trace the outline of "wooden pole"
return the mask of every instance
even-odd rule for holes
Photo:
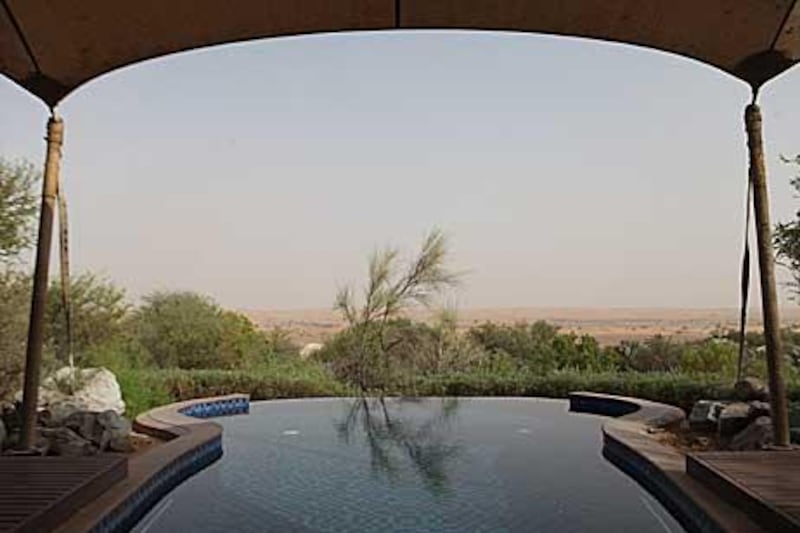
[[[21,450],[30,450],[34,445],[37,413],[39,381],[42,355],[44,316],[47,294],[53,223],[58,183],[63,137],[63,121],[54,115],[48,120],[47,133],[47,148],[44,173],[38,237],[27,344],[22,408],[23,424],[20,445]]]
[[[790,446],[788,416],[785,388],[782,374],[783,352],[780,334],[780,324],[776,291],[775,267],[766,171],[764,161],[761,112],[759,106],[754,102],[746,107],[745,118],[749,156],[749,175],[753,189],[753,197],[762,301],[762,311],[769,379],[769,388],[774,441],[776,447],[786,447]]]

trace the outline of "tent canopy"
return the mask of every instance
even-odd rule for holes
[[[708,63],[757,87],[800,61],[800,3],[796,0],[224,0],[138,0],[134,1],[84,0],[0,0],[0,71],[52,106],[80,85],[104,73],[129,64],[175,52],[222,43],[277,36],[323,32],[388,29],[478,29],[535,32],[586,37],[635,44],[676,53]]]

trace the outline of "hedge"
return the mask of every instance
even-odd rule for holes
[[[565,371],[542,375],[527,373],[496,375],[481,373],[459,373],[417,377],[406,383],[398,384],[386,393],[394,395],[429,396],[518,396],[564,398],[572,391],[581,390],[637,397],[675,405],[688,411],[697,399],[722,399],[732,397],[732,383],[715,375],[691,375],[672,373],[584,373]],[[133,370],[121,380],[126,401],[130,402],[131,393],[136,393],[136,402],[129,406],[129,414],[135,414],[166,401],[180,401],[194,398],[239,393],[249,393],[252,400],[313,397],[352,396],[357,392],[325,373],[295,374],[286,375],[271,371],[177,370]],[[800,402],[800,383],[794,381],[786,384],[790,401]]]

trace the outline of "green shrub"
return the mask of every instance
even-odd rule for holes
[[[558,330],[555,326],[539,321],[531,325],[524,323],[519,323],[512,325],[498,324],[487,322],[470,328],[467,335],[488,353],[506,354],[515,360],[529,368],[535,368],[542,373],[556,368],[556,354],[552,345],[558,334]]]
[[[186,369],[215,368],[229,369],[242,368],[258,362],[269,354],[269,346],[263,334],[257,330],[250,320],[240,314],[222,309],[208,297],[190,292],[157,292],[144,297],[144,303],[134,314],[132,330],[135,339],[151,356],[154,363],[161,368],[182,368]]]
[[[283,361],[242,370],[194,369],[166,369],[162,370],[142,369],[123,372],[125,383],[123,387],[123,396],[126,402],[134,404],[128,409],[148,409],[156,405],[195,398],[241,393],[249,394],[252,400],[352,395],[353,391],[332,377],[321,365],[299,361]],[[154,399],[147,395],[148,390],[158,398]]]
[[[0,271],[0,399],[10,399],[21,386],[21,379],[25,361],[25,349],[27,336],[28,316],[30,301],[30,281],[28,277],[11,271]]]
[[[292,340],[290,331],[284,328],[276,326],[262,333],[267,346],[267,354],[268,358],[276,356],[295,356],[299,353],[300,347]]]
[[[208,298],[191,292],[157,292],[144,297],[144,303],[135,313],[134,329],[136,338],[151,355],[155,364],[163,368],[175,367],[186,368],[206,368],[218,365],[220,361],[218,355],[221,343],[222,331],[221,309]]]
[[[141,413],[159,406],[171,403],[175,401],[159,373],[151,371],[144,371],[133,369],[116,369],[115,374],[119,383],[126,406],[126,416],[132,419]]]
[[[393,384],[384,392],[389,395],[428,396],[510,396],[564,398],[571,392],[582,390],[626,396],[633,396],[678,406],[688,411],[698,399],[730,399],[732,392],[731,382],[714,375],[690,375],[674,373],[593,373],[569,371],[556,372],[546,375],[537,375],[527,372],[499,374],[472,371],[422,376]],[[130,409],[150,408],[160,403],[235,393],[249,393],[253,400],[288,398],[353,396],[358,392],[336,380],[319,365],[294,362],[285,362],[252,371],[198,370],[139,370],[130,372],[130,382],[127,374],[123,372],[123,390]],[[800,403],[800,382],[790,380],[787,384],[789,400]]]
[[[573,333],[559,333],[559,328],[544,321],[537,321],[532,324],[522,323],[510,325],[487,322],[470,328],[466,335],[489,354],[506,354],[526,368],[542,373],[565,369],[573,369],[594,371],[614,369],[616,364],[616,353],[602,350],[595,338],[588,335],[579,336]]]
[[[679,367],[681,371],[689,373],[702,373],[706,374],[717,373],[728,379],[735,379],[738,361],[738,347],[735,343],[722,339],[712,339],[701,342],[684,345],[679,360]]]
[[[622,342],[619,347],[622,363],[622,369],[639,372],[666,372],[679,370],[684,344],[673,341],[670,337],[659,334],[648,338],[641,342]]]
[[[715,375],[690,375],[674,373],[582,373],[567,371],[544,375],[535,375],[528,373],[499,376],[475,373],[460,373],[422,378],[418,379],[410,392],[418,395],[457,396],[533,396],[563,398],[570,392],[581,390],[626,396],[632,396],[675,405],[689,410],[697,399],[721,399],[730,398],[732,394],[732,382]],[[800,383],[792,381],[787,384],[788,396],[793,400],[800,400]]]

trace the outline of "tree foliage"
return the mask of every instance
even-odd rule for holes
[[[125,318],[131,308],[126,299],[125,291],[109,280],[87,272],[71,279],[70,285],[72,328],[72,346],[77,362],[81,364],[83,355],[90,348],[108,344],[121,335],[123,331]],[[66,331],[65,312],[61,296],[61,281],[55,281],[50,286],[46,311],[47,336],[55,351],[57,359],[63,363],[67,361]]]
[[[787,268],[791,275],[792,279],[789,284],[796,296],[800,296],[800,210],[798,210],[795,215],[794,219],[788,222],[779,223],[775,226],[773,238],[778,262]],[[791,186],[797,194],[800,194],[800,174],[790,181]],[[784,158],[784,162],[800,167],[800,154],[792,159]]]
[[[0,260],[7,261],[18,256],[21,252],[30,246],[33,236],[33,229],[38,204],[34,186],[39,180],[39,174],[34,168],[32,164],[26,161],[10,161],[0,157]]]
[[[38,205],[34,187],[39,180],[39,174],[30,162],[22,161],[10,161],[0,157],[0,260],[7,261],[15,258],[31,244],[33,236],[33,229]]]
[[[365,391],[384,385],[396,369],[397,363],[410,353],[404,346],[409,345],[408,328],[403,329],[397,321],[405,311],[414,306],[428,306],[437,294],[458,284],[459,275],[448,268],[446,264],[448,249],[446,235],[435,228],[424,239],[418,252],[406,265],[402,265],[399,250],[390,248],[374,252],[369,259],[367,282],[362,303],[357,304],[352,287],[346,286],[337,293],[334,305],[349,325],[349,333],[338,340],[338,355],[332,359],[338,374]]]

